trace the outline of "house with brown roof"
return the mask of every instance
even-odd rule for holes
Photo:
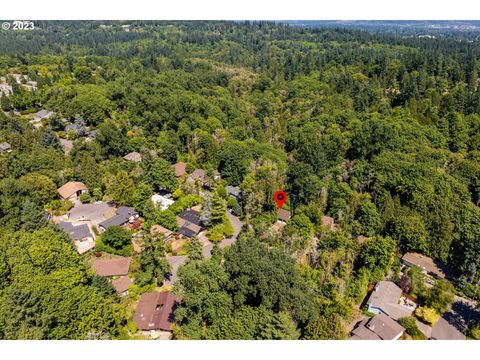
[[[138,163],[142,161],[142,156],[140,153],[136,152],[131,152],[129,153],[123,157],[124,160],[129,161],[138,162]]]
[[[368,319],[362,320],[354,329],[351,334],[350,340],[398,340],[403,334],[405,330],[402,326],[388,316],[384,314],[380,314]]]
[[[278,220],[285,222],[287,222],[291,217],[291,212],[282,208],[278,208],[277,212],[277,216]]]
[[[368,311],[375,314],[385,314],[396,320],[403,317],[410,316],[416,308],[407,302],[403,302],[401,298],[402,290],[394,283],[390,281],[379,281],[376,285],[367,301]]]
[[[72,182],[68,182],[62,186],[57,190],[61,198],[65,200],[69,200],[74,202],[78,200],[79,196],[83,193],[88,192],[88,188],[87,187],[84,183],[75,181],[70,181]]]
[[[337,230],[337,226],[334,221],[333,217],[327,216],[322,216],[321,221],[321,223],[322,227],[328,230],[333,231]]]
[[[145,331],[157,330],[170,331],[175,320],[174,317],[174,311],[181,303],[181,298],[178,297],[169,292],[155,292],[151,293],[146,293],[142,294],[138,303],[133,319],[138,329]]]
[[[188,176],[190,180],[196,181],[196,180],[200,181],[202,184],[206,184],[207,181],[206,176],[206,171],[202,169],[196,169]]]
[[[205,170],[201,169],[195,169],[188,177],[188,179],[192,182],[198,181],[203,185],[201,186],[208,187],[210,184],[210,180],[207,176],[207,172]],[[213,179],[216,180],[220,179],[221,177],[220,173],[216,170],[214,170],[213,173]]]
[[[164,236],[165,236],[165,240],[167,240],[173,235],[172,231],[171,231],[160,225],[156,224],[154,226],[153,224],[150,230],[151,235],[155,235],[160,234]]]
[[[402,261],[407,267],[418,266],[421,268],[424,273],[434,277],[438,279],[444,279],[446,275],[442,269],[436,264],[432,258],[426,256],[419,253],[409,252],[402,257]]]
[[[122,276],[117,279],[112,280],[112,285],[116,291],[120,296],[124,296],[128,294],[128,287],[134,282],[127,276]]]
[[[118,258],[106,259],[98,259],[93,262],[93,268],[95,273],[100,276],[104,276],[108,277],[113,276],[124,276],[128,274],[129,269],[131,261],[131,257],[116,257]]]
[[[176,177],[178,178],[186,174],[186,163],[182,162],[179,162],[174,165],[174,169]]]

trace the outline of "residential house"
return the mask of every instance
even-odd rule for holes
[[[431,340],[466,340],[466,336],[456,327],[450,323],[442,315],[437,321],[433,327],[431,333]]]
[[[169,292],[154,292],[150,293],[146,293],[142,294],[138,303],[133,319],[138,329],[145,331],[158,330],[167,331],[171,331],[173,325],[175,321],[174,316],[174,311],[181,303],[181,298],[178,297]]]
[[[174,200],[171,199],[171,197],[166,197],[168,196],[157,194],[153,194],[155,195],[152,195],[151,199],[155,206],[159,207],[161,210],[165,210],[169,208],[168,207],[174,203]]]
[[[59,138],[59,141],[62,146],[63,150],[65,155],[68,155],[72,149],[73,147],[73,141],[67,139],[61,138]]]
[[[4,83],[0,83],[0,97],[3,96],[8,96],[13,93],[13,90],[11,85]]]
[[[398,340],[403,334],[405,330],[401,325],[384,314],[380,314],[368,319],[362,320],[354,329],[351,333],[350,340]]]
[[[85,140],[86,142],[90,142],[94,140],[96,136],[97,132],[97,130],[88,130],[90,131],[86,131],[85,136],[86,134],[86,138]]]
[[[156,224],[157,225],[153,225],[150,230],[151,235],[155,235],[160,234],[164,236],[166,241],[173,235],[172,231],[171,231],[160,225]]]
[[[142,161],[142,155],[138,152],[131,152],[129,153],[123,157],[124,160],[129,161],[137,162],[138,163]]]
[[[189,180],[193,182],[198,181],[202,184],[202,186],[208,187],[210,184],[210,180],[208,179],[206,171],[202,169],[195,169],[188,177]],[[220,173],[216,170],[214,170],[213,175],[214,180],[217,180],[221,178]]]
[[[357,240],[359,244],[362,244],[369,238],[363,235],[359,235],[358,237],[357,235]]]
[[[200,213],[192,209],[188,209],[183,212],[177,215],[176,220],[177,218],[177,224],[179,229],[178,233],[182,235],[190,238],[194,236],[198,235],[203,228],[200,218]]]
[[[127,276],[122,276],[117,279],[113,279],[112,281],[112,285],[116,291],[120,296],[124,296],[128,294],[128,290],[129,286],[134,282]]]
[[[206,171],[202,169],[195,169],[188,177],[190,180],[195,181],[197,180],[200,181],[204,186],[207,182],[206,175]]]
[[[390,281],[379,281],[376,285],[367,301],[368,311],[375,314],[385,314],[396,320],[403,317],[410,316],[416,308],[404,299],[401,299],[402,291],[396,284]]]
[[[61,221],[59,225],[70,237],[73,240],[78,252],[81,254],[83,254],[95,247],[94,238],[87,224],[75,225],[69,222],[65,222]]]
[[[321,221],[322,227],[323,227],[328,230],[333,231],[337,230],[337,226],[335,223],[333,218],[328,216],[322,216]]]
[[[23,85],[26,90],[29,91],[37,90],[37,82],[35,81],[28,81]]]
[[[277,216],[278,220],[282,221],[283,222],[287,222],[291,217],[291,212],[282,208],[278,208],[277,212]]]
[[[65,200],[77,201],[79,197],[82,193],[88,192],[88,188],[87,187],[84,183],[80,182],[73,181],[67,183],[62,186],[57,190],[61,198]]]
[[[229,185],[225,187],[227,194],[232,197],[238,201],[242,200],[241,199],[241,190],[240,188],[236,186],[231,186]]]
[[[110,277],[113,276],[124,276],[128,275],[128,273],[131,261],[131,257],[117,257],[110,259],[98,259],[93,262],[93,268],[95,273],[100,276]]]
[[[54,114],[54,112],[42,109],[34,114],[33,122],[39,122],[45,119],[51,118]]]
[[[446,275],[444,272],[431,258],[421,254],[412,252],[408,252],[402,257],[402,261],[407,267],[418,266],[422,269],[424,273],[438,279],[444,279]]]
[[[11,152],[12,148],[11,150],[11,145],[9,143],[5,142],[1,143],[0,144],[0,152]]]
[[[132,208],[124,206],[120,206],[120,207],[116,209],[116,214],[108,219],[98,224],[99,228],[103,231],[107,229],[112,226],[121,226],[128,223],[132,223],[139,218],[139,213]]]
[[[179,162],[175,164],[174,167],[176,177],[178,178],[186,174],[186,163],[182,162]]]
[[[9,73],[8,76],[12,77],[17,84],[22,84],[22,81],[24,81],[28,79],[28,76],[26,75],[19,74],[13,73]]]

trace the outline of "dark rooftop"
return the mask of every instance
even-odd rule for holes
[[[178,217],[187,221],[190,223],[200,226],[201,226],[200,215],[201,214],[197,211],[190,209],[188,209],[182,212],[183,213],[178,214]]]
[[[74,226],[72,223],[66,222],[60,222],[59,225],[71,238],[77,241],[80,241],[88,237],[93,238],[93,237],[87,224],[83,224]]]
[[[132,208],[124,206],[120,206],[116,211],[116,215],[100,223],[99,222],[99,226],[105,229],[107,229],[112,226],[119,226],[124,224],[128,222],[131,216],[138,216],[138,212],[137,212]]]

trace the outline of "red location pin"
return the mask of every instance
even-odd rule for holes
[[[277,191],[274,195],[274,199],[280,208],[282,208],[287,198],[287,194],[283,191]]]

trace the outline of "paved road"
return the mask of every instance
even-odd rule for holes
[[[239,219],[239,218],[227,211],[227,215],[232,224],[234,231],[234,233],[232,237],[224,239],[224,240],[220,242],[219,247],[222,249],[227,247],[230,246],[235,243],[240,233],[243,226],[243,224]],[[208,259],[211,258],[211,253],[213,249],[213,245],[214,244],[210,243],[206,245],[205,244],[203,251],[203,253],[204,257]]]
[[[179,266],[183,264],[186,260],[186,256],[169,256],[171,257],[167,257],[167,259],[171,266],[171,273],[169,277],[165,280],[165,284],[168,285],[173,285],[177,279],[177,273]]]

